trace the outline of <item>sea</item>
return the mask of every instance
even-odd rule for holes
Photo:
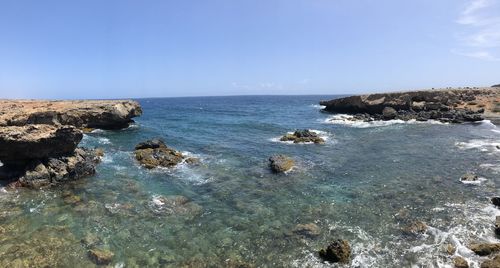
[[[98,130],[85,134],[80,146],[104,149],[105,154],[95,176],[41,190],[0,188],[0,267],[95,267],[88,253],[91,248],[110,250],[114,255],[109,266],[116,267],[453,267],[453,259],[458,256],[465,258],[472,267],[477,267],[487,258],[476,255],[466,247],[472,242],[498,242],[493,229],[495,218],[500,212],[489,199],[500,194],[497,186],[500,182],[500,128],[488,121],[472,124],[447,124],[436,122],[397,121],[358,122],[347,115],[324,113],[318,102],[340,96],[247,96],[138,99],[144,113],[128,128],[116,131]],[[198,165],[183,163],[174,168],[144,169],[134,158],[134,145],[151,138],[162,138],[168,146],[200,160]],[[351,263],[333,264],[322,261],[316,252],[337,239],[347,239],[352,249]],[[278,141],[281,136],[297,129],[308,129],[319,133],[325,140],[325,144],[297,144]],[[292,170],[281,175],[270,172],[268,157],[282,153],[293,158],[296,164]],[[181,209],[166,207],[162,198],[172,198],[178,196],[186,197],[190,205]],[[423,234],[409,235],[402,230],[418,220],[429,226]],[[318,227],[319,235],[307,236],[295,231],[298,224],[312,224]],[[471,183],[461,182],[461,175],[476,174],[480,179]]]

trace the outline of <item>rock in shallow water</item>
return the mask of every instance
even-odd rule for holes
[[[108,250],[95,248],[89,250],[89,256],[91,260],[95,263],[99,265],[106,265],[111,263],[113,259],[114,255],[114,253]]]
[[[463,258],[459,256],[457,256],[456,258],[455,256],[453,263],[454,261],[454,264],[455,268],[469,268],[468,262]]]
[[[314,238],[320,235],[321,231],[319,227],[315,224],[313,223],[310,223],[306,224],[297,224],[293,230],[292,231],[293,233],[297,235],[302,236],[309,238]]]
[[[270,166],[272,171],[276,173],[282,173],[288,171],[292,169],[294,165],[294,160],[291,158],[285,155],[274,155],[269,158]]]
[[[469,247],[473,252],[480,256],[486,256],[500,251],[500,243],[474,243],[469,246]]]
[[[484,261],[481,265],[481,268],[500,268],[500,255],[498,255],[493,258],[494,259]]]
[[[326,141],[324,139],[319,136],[316,132],[311,131],[307,129],[302,129],[304,130],[296,130],[294,133],[285,135],[280,138],[280,141],[293,141],[293,143],[313,143],[318,144],[323,143]]]
[[[190,201],[187,197],[175,195],[173,196],[167,196],[155,195],[149,203],[149,205],[153,212],[158,215],[176,215],[183,216],[181,215],[196,216],[202,211],[202,207]]]
[[[461,181],[465,181],[469,182],[476,181],[478,180],[478,176],[474,174],[464,174],[460,179]]]
[[[332,262],[349,263],[350,261],[351,253],[351,249],[349,244],[348,241],[344,240],[337,240],[329,245],[326,249],[322,249],[319,251],[319,255],[324,261]]]
[[[3,179],[14,180],[15,182],[10,186],[18,186],[34,188],[39,188],[44,186],[53,185],[67,181],[79,179],[87,176],[94,175],[96,166],[100,161],[100,157],[97,155],[99,151],[83,148],[76,148],[72,154],[66,156],[54,157],[38,160],[34,160],[23,167],[16,166],[14,169],[8,166],[1,167],[2,171],[1,173],[6,174]]]
[[[403,229],[403,234],[408,235],[415,235],[424,234],[427,230],[428,227],[424,222],[420,221],[416,221],[407,226]]]
[[[135,154],[136,160],[140,162],[145,168],[152,169],[158,167],[173,167],[177,165],[186,160],[187,163],[195,163],[194,158],[187,158],[180,152],[166,146],[166,144],[160,139],[154,139],[139,143],[135,148]]]

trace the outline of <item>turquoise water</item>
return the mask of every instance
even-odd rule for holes
[[[0,192],[0,266],[45,266],[88,267],[94,265],[87,256],[88,247],[80,241],[89,235],[97,238],[96,247],[110,250],[115,254],[112,265],[119,267],[240,267],[245,265],[259,267],[318,267],[329,266],[318,259],[316,251],[337,238],[348,239],[353,250],[353,260],[346,267],[450,267],[453,258],[446,251],[446,245],[451,244],[458,248],[457,253],[477,265],[481,260],[464,247],[472,241],[495,241],[492,227],[494,216],[500,214],[489,202],[489,197],[499,194],[500,151],[494,147],[500,144],[500,130],[490,123],[456,125],[391,122],[369,124],[348,122],[330,114],[322,113],[317,103],[332,96],[234,97],[140,99],[144,113],[131,128],[119,131],[95,131],[85,136],[82,146],[104,148],[106,154],[95,176],[53,189],[4,191]],[[145,170],[132,158],[135,144],[154,137],[162,137],[169,146],[202,159],[199,166],[182,165],[174,169]],[[299,128],[318,130],[327,140],[324,145],[279,143],[279,136]],[[297,167],[287,174],[277,175],[269,172],[267,158],[274,153],[287,154],[295,159]],[[183,211],[166,212],[159,199],[178,195],[187,197],[191,202]],[[296,235],[292,231],[296,224],[314,223],[320,227],[322,233],[314,239]],[[403,235],[401,229],[416,220],[425,221],[430,227],[424,235],[413,237]],[[474,172],[484,179],[479,184],[463,184],[458,179],[466,172]]]

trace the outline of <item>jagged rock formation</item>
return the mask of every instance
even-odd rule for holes
[[[326,141],[324,139],[319,136],[316,132],[308,130],[309,129],[305,129],[301,130],[297,130],[293,133],[290,133],[285,135],[280,138],[280,141],[291,141],[294,143],[313,143],[318,144],[323,143]]]
[[[95,173],[95,168],[103,154],[103,151],[81,148],[77,147],[83,137],[82,128],[114,129],[127,127],[134,117],[140,115],[142,111],[138,103],[134,101],[21,101],[0,100],[0,180],[11,181],[10,185],[37,188],[57,184],[65,181],[78,179]]]
[[[0,100],[0,126],[22,126],[30,124],[69,125],[80,128],[119,129],[127,127],[132,122],[132,118],[142,115],[142,110],[139,104],[135,101],[126,100],[116,101],[41,101],[20,100],[18,101],[6,100]]]
[[[173,167],[182,162],[193,163],[197,161],[195,158],[187,157],[180,152],[168,147],[163,140],[159,139],[153,139],[137,144],[135,148],[135,156],[137,161],[146,168],[151,169],[159,167],[164,167],[168,168]]]
[[[320,104],[325,106],[324,110],[328,112],[354,114],[355,118],[367,121],[376,120],[388,120],[393,119],[426,121],[431,119],[446,122],[457,123],[483,120],[485,117],[497,120],[500,116],[500,107],[498,107],[500,100],[500,88],[475,88],[473,89],[455,89],[419,91],[374,94],[353,96],[320,102]]]

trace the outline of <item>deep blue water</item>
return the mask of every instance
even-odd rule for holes
[[[23,263],[24,259],[39,256],[38,263],[56,263],[61,266],[92,266],[80,239],[91,234],[101,239],[97,247],[109,249],[116,254],[112,265],[130,267],[179,267],[216,267],[247,264],[259,267],[316,267],[329,266],[318,259],[316,251],[337,238],[347,239],[353,248],[353,261],[347,267],[444,267],[452,265],[452,257],[444,250],[449,243],[459,248],[455,254],[467,258],[473,265],[481,261],[464,247],[473,241],[495,241],[492,226],[497,210],[490,205],[488,198],[499,193],[496,186],[499,182],[499,129],[490,123],[456,125],[391,122],[369,124],[342,120],[337,116],[321,112],[318,102],[335,96],[243,96],[239,97],[216,97],[139,99],[145,113],[130,128],[119,131],[95,131],[85,136],[82,146],[104,148],[106,154],[96,176],[60,187],[41,191],[22,190],[0,194],[0,203],[4,209],[0,219],[0,226],[7,230],[1,239],[0,265]],[[156,137],[163,138],[169,146],[201,159],[199,166],[182,165],[173,169],[146,170],[138,165],[133,156],[133,148],[139,142]],[[167,215],[155,213],[155,199],[175,195],[185,196],[199,209],[195,212]],[[290,144],[277,141],[279,137],[296,129],[318,130],[327,140],[325,144]],[[269,171],[267,158],[276,153],[286,154],[294,158],[298,166],[288,174],[275,175]],[[315,223],[322,231],[314,240],[291,233],[296,224]],[[416,220],[425,221],[430,227],[424,235],[413,237],[403,235],[401,229]],[[472,172],[485,179],[481,183],[466,185],[459,181],[460,176]],[[40,249],[39,242],[51,241],[52,246]],[[77,203],[64,198],[70,194],[80,199]]]

